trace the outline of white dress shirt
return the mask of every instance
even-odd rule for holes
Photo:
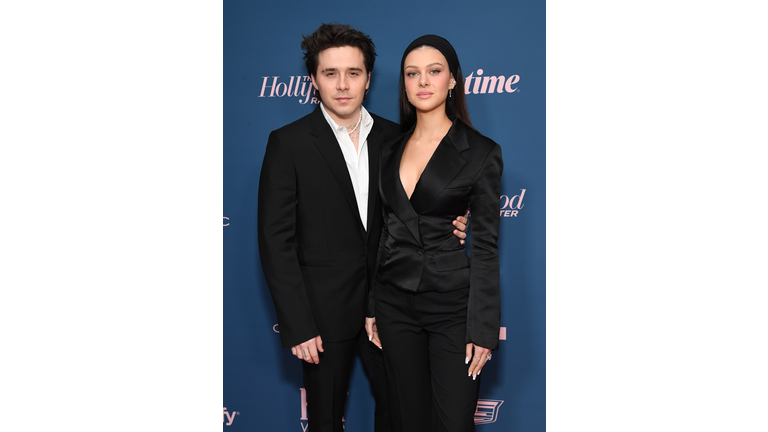
[[[326,120],[333,130],[345,160],[356,198],[360,217],[364,227],[367,231],[367,214],[369,182],[369,163],[367,141],[367,137],[373,126],[374,120],[361,104],[362,119],[359,126],[358,149],[356,150],[354,144],[348,134],[348,128],[344,126],[339,126],[330,116],[326,111],[322,103],[320,103],[321,109]]]

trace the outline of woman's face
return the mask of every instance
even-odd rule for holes
[[[455,82],[449,68],[447,61],[440,51],[430,46],[424,46],[413,49],[406,57],[404,63],[404,84],[408,100],[415,107],[417,111],[428,112],[439,109],[445,110],[445,105],[449,90],[455,86]]]

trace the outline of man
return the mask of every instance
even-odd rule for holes
[[[320,104],[312,113],[270,134],[260,177],[258,219],[259,248],[263,270],[275,305],[282,345],[302,360],[304,385],[306,390],[309,428],[312,432],[340,432],[355,344],[359,343],[364,364],[371,380],[376,402],[375,431],[391,431],[385,388],[383,358],[377,344],[377,334],[366,335],[363,329],[368,288],[373,277],[382,222],[381,204],[378,192],[379,149],[384,142],[398,135],[399,125],[368,112],[362,105],[376,56],[374,44],[368,36],[346,25],[324,24],[302,42],[305,63]],[[460,217],[454,223],[456,236],[463,239],[466,219]]]

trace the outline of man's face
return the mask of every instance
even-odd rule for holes
[[[359,117],[358,111],[370,82],[370,72],[365,71],[364,57],[362,51],[355,47],[346,46],[326,49],[318,54],[318,65],[316,75],[311,77],[314,86],[321,96],[324,107],[333,120],[341,126],[347,126],[356,123]]]

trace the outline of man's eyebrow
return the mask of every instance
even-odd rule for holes
[[[329,67],[320,71],[320,73],[329,72],[334,72],[338,71],[338,69],[334,67]],[[363,70],[362,68],[356,67],[350,67],[346,69],[350,71],[358,71],[362,72]]]

